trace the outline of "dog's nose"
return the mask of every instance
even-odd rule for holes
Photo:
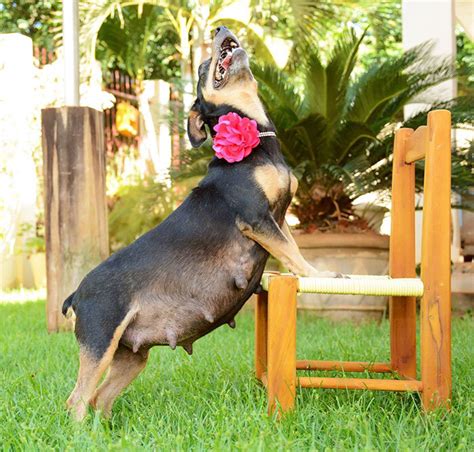
[[[220,31],[227,30],[227,27],[223,26],[220,26],[216,28],[215,31],[214,36],[218,36],[217,35]]]

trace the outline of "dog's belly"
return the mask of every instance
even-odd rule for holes
[[[195,263],[194,267],[183,272],[182,278],[173,278],[173,285],[166,287],[166,282],[148,287],[139,294],[134,302],[138,304],[138,313],[124,333],[121,342],[136,351],[156,345],[182,345],[187,347],[197,339],[223,324],[230,321],[254,291],[259,282],[268,254],[253,242],[242,237],[243,239],[224,247],[224,253],[217,258],[219,262],[201,261]]]

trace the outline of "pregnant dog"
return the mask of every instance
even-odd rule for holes
[[[295,274],[315,276],[336,276],[318,272],[305,261],[297,247],[284,220],[286,211],[297,188],[297,182],[283,159],[273,125],[267,116],[257,94],[257,84],[249,68],[248,56],[236,37],[225,27],[218,27],[213,42],[212,57],[200,65],[196,100],[188,117],[188,133],[192,146],[199,146],[206,140],[208,131],[215,138],[215,127],[222,116],[235,113],[258,128],[259,142],[246,157],[231,163],[225,158],[214,157],[209,166],[208,174],[180,206],[161,224],[109,258],[88,274],[75,292],[64,302],[63,314],[72,308],[76,316],[75,333],[80,347],[80,366],[76,385],[67,403],[75,419],[83,420],[89,404],[109,415],[115,398],[145,367],[150,347],[157,345],[182,346],[188,353],[192,353],[192,343],[223,324],[234,326],[234,317],[258,286],[270,252]],[[107,369],[107,376],[97,389],[100,378]]]

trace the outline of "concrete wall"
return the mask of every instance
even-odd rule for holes
[[[33,151],[38,138],[32,125],[34,121],[33,88],[33,52],[31,39],[19,34],[1,34],[0,39],[0,184],[1,188],[0,207],[0,288],[8,288],[22,283],[26,286],[32,285],[31,272],[28,260],[15,256],[15,248],[23,246],[15,239],[20,226],[28,224],[34,226],[35,222],[37,187],[35,164],[33,158]]]

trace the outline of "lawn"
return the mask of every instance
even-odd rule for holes
[[[253,316],[248,310],[238,316],[236,331],[224,326],[196,343],[192,358],[181,349],[174,351],[162,347],[153,349],[147,368],[116,402],[111,420],[107,421],[91,414],[83,425],[75,425],[68,417],[63,405],[75,382],[77,367],[77,346],[72,334],[47,335],[45,328],[43,300],[24,303],[0,303],[0,447],[5,449],[132,450],[342,450],[473,450],[474,362],[474,322],[473,318],[455,319],[453,325],[453,353],[454,375],[453,407],[450,414],[436,413],[426,416],[420,410],[420,404],[417,395],[376,392],[319,390],[299,390],[297,399],[298,411],[279,422],[267,417],[265,393],[253,378]],[[299,315],[298,354],[307,358],[337,358],[370,361],[388,359],[388,323],[355,326],[348,324],[336,325],[304,315]]]

